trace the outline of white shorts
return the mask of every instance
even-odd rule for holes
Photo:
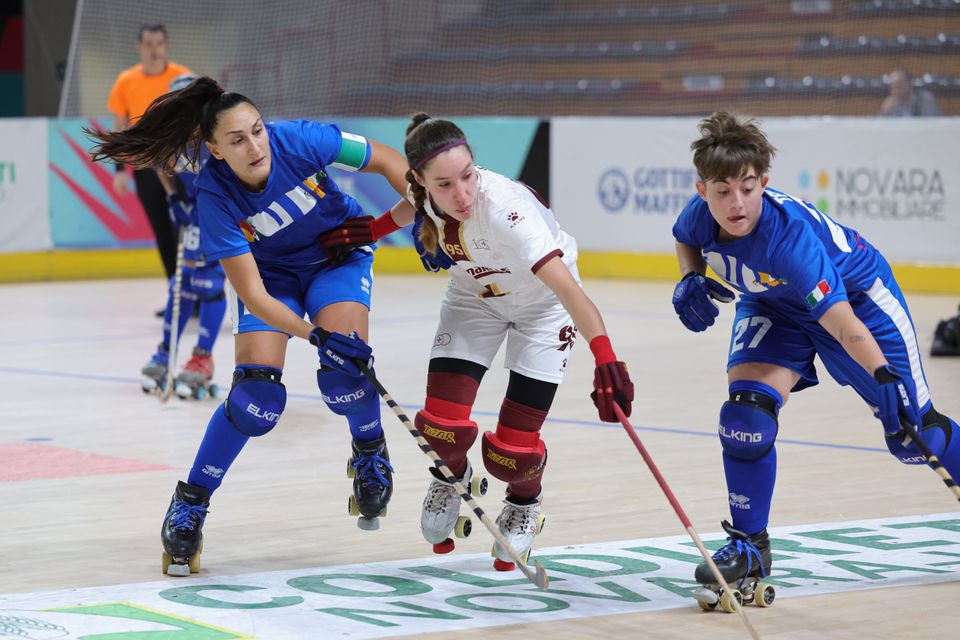
[[[506,338],[505,368],[523,375],[544,382],[560,384],[576,335],[576,329],[569,314],[556,297],[551,295],[535,302],[523,303],[520,296],[504,298],[483,299],[450,286],[446,293],[441,307],[440,320],[430,358],[455,358],[477,363],[489,368],[502,342]]]

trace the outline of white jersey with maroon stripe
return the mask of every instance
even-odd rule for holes
[[[434,209],[428,200],[424,208],[437,225],[443,250],[456,264],[450,270],[451,286],[483,298],[515,297],[522,292],[524,301],[553,296],[552,292],[535,276],[536,271],[554,256],[560,256],[577,279],[577,248],[575,240],[560,228],[552,211],[533,190],[523,184],[477,166],[477,201],[468,219],[462,222]]]

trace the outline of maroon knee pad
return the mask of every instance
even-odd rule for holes
[[[523,499],[536,497],[539,493],[541,481],[547,457],[546,445],[540,438],[539,432],[547,413],[505,398],[501,408],[496,433],[488,431],[483,434],[482,445],[484,464],[489,473],[500,480],[508,483],[508,493],[513,497]]]
[[[476,439],[478,432],[478,427],[476,423],[470,420],[462,419],[450,419],[437,416],[425,409],[418,412],[415,418],[415,425],[420,433],[455,475],[462,477],[466,469],[468,451]]]

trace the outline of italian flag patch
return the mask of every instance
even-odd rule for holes
[[[811,292],[806,296],[806,300],[810,307],[815,307],[825,296],[831,292],[831,288],[825,280],[821,280]]]

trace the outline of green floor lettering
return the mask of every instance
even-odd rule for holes
[[[570,604],[564,600],[531,594],[505,593],[480,593],[476,594],[466,594],[454,596],[446,599],[447,604],[461,608],[476,611],[498,613],[509,613],[513,614],[524,613],[548,613],[563,610],[569,608]],[[521,609],[487,606],[475,604],[473,600],[481,598],[515,599],[538,602],[546,606],[538,609]]]
[[[897,540],[897,538],[880,534],[861,536],[851,535],[861,533],[875,533],[874,530],[863,528],[851,528],[799,533],[794,534],[825,541],[841,543],[866,548],[888,551],[893,550],[928,547],[933,546],[951,545],[955,543],[949,541],[937,540],[910,542],[905,541],[897,542],[882,542],[886,540]]]
[[[548,572],[559,572],[584,577],[594,578],[647,573],[661,569],[660,565],[643,560],[621,556],[616,556],[592,554],[556,554],[544,556],[539,554],[536,558]],[[596,569],[569,563],[570,560],[581,560],[616,565],[619,569]]]
[[[434,566],[426,566],[406,567],[402,570],[428,576],[452,581],[476,587],[485,588],[494,588],[524,584],[529,581],[525,578],[502,580],[492,580],[484,577],[466,573],[454,571]],[[562,578],[555,578],[551,577],[551,582],[562,581]]]
[[[392,611],[365,609],[347,608],[338,607],[317,609],[317,611],[334,615],[369,624],[385,627],[399,626],[400,624],[377,618],[372,616],[393,616],[436,619],[441,620],[464,620],[470,618],[463,615],[399,601],[384,603],[394,606],[406,608],[410,611]]]
[[[432,591],[431,585],[419,581],[395,576],[362,574],[326,574],[321,575],[297,577],[287,581],[288,586],[308,592],[326,595],[356,597],[407,597]],[[336,586],[327,583],[334,580],[351,580],[363,582],[370,582],[378,585],[391,587],[392,591],[362,590]]]
[[[649,598],[646,597],[612,581],[597,582],[596,585],[616,595],[600,593],[593,593],[581,591],[563,590],[551,588],[537,591],[537,593],[545,593],[577,597],[599,599],[629,603],[635,603],[648,602]]]
[[[168,589],[160,592],[159,596],[169,601],[184,605],[222,609],[270,609],[297,605],[303,603],[303,598],[296,596],[290,596],[271,598],[267,601],[254,603],[240,603],[220,600],[199,594],[204,591],[223,591],[236,593],[261,590],[265,587],[241,585],[197,585]]]
[[[877,580],[885,578],[887,573],[904,572],[932,573],[936,574],[951,573],[948,571],[929,568],[877,563],[863,561],[843,560],[832,560],[827,563],[868,578]]]

